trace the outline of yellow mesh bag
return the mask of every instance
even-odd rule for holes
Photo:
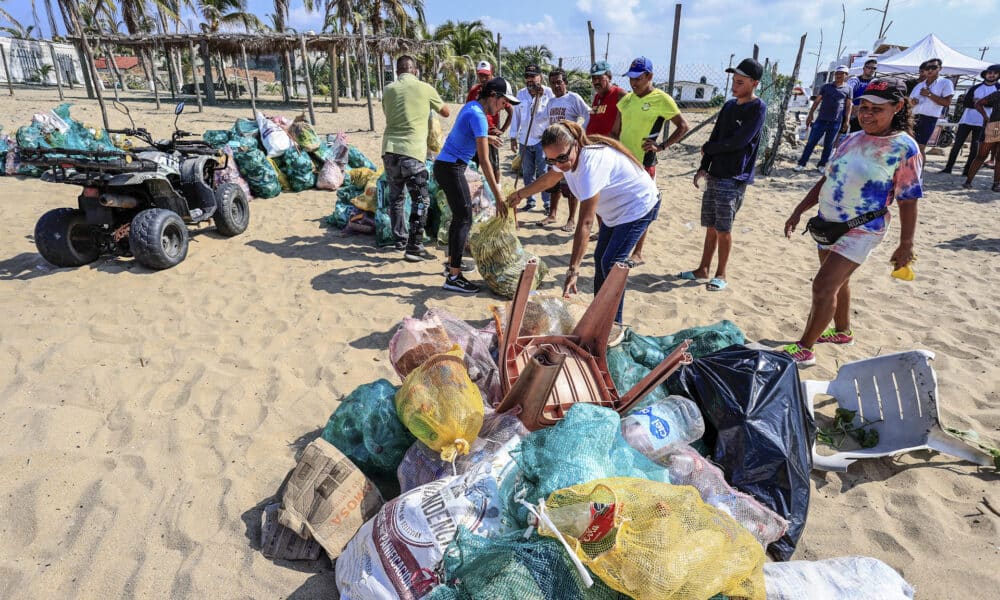
[[[351,184],[355,187],[363,189],[367,186],[370,179],[377,179],[376,172],[373,170],[365,167],[351,168],[347,172],[351,180]]]
[[[427,145],[429,153],[438,153],[442,149],[445,137],[444,137],[442,125],[435,113],[430,112],[428,122],[428,130]]]
[[[287,175],[281,170],[275,160],[268,156],[266,159],[274,170],[276,174],[278,182],[283,192],[284,191],[290,191],[291,189]]]
[[[554,491],[544,503],[542,514],[548,516],[539,524],[539,533],[551,537],[559,537],[552,528],[561,533],[582,563],[612,588],[639,600],[704,600],[718,593],[753,600],[764,600],[766,596],[763,576],[764,550],[753,536],[728,515],[704,503],[694,487],[673,485],[636,478],[606,478]]]
[[[484,415],[484,407],[481,392],[470,378],[459,346],[455,345],[449,352],[434,355],[407,375],[395,398],[396,410],[400,420],[415,437],[432,449],[440,453],[441,459],[452,463],[459,454],[468,454],[472,442],[477,438],[482,426]]]

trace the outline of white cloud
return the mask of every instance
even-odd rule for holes
[[[288,26],[299,32],[305,32],[311,30],[318,32],[322,30],[323,24],[323,17],[321,12],[309,12],[302,6],[297,6],[289,10]],[[264,16],[258,15],[261,20],[265,20]]]

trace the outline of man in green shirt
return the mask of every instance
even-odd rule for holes
[[[640,56],[632,62],[628,71],[624,76],[628,77],[633,91],[622,98],[618,103],[619,114],[611,131],[611,136],[620,140],[623,144],[643,166],[649,175],[655,179],[656,152],[664,150],[676,143],[687,133],[689,127],[672,97],[665,92],[653,86],[653,66],[650,59]],[[664,143],[655,142],[667,120],[675,125],[674,131]],[[637,264],[642,264],[642,250],[647,233],[643,235],[634,248],[631,259]]]
[[[417,78],[416,62],[411,56],[403,55],[398,58],[396,64],[397,80],[385,87],[382,105],[386,120],[386,129],[383,136],[382,157],[389,189],[389,217],[395,241],[395,250],[404,250],[404,260],[416,262],[434,258],[422,243],[429,197],[428,184],[429,174],[426,167],[428,123],[431,111],[447,118],[451,112],[433,87]],[[405,220],[405,190],[409,190],[411,202],[409,229]]]

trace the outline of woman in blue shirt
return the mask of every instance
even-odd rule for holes
[[[489,159],[489,145],[499,147],[502,142],[498,136],[489,136],[486,115],[494,115],[519,102],[510,84],[504,78],[494,78],[483,85],[478,100],[469,102],[463,106],[433,166],[434,178],[445,194],[452,216],[448,234],[448,269],[443,289],[460,293],[475,294],[481,287],[468,281],[462,274],[462,255],[469,235],[472,214],[471,195],[465,175],[468,161],[476,154],[479,159],[479,164],[496,201],[498,214],[506,215],[506,208],[498,186],[498,179]]]

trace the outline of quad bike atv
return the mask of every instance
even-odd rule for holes
[[[24,163],[49,167],[42,179],[82,186],[77,208],[60,208],[44,213],[35,226],[35,242],[39,253],[49,262],[60,267],[74,267],[94,262],[100,255],[133,256],[142,265],[156,270],[174,267],[186,258],[189,240],[188,226],[212,219],[219,234],[230,237],[244,233],[249,223],[249,202],[243,189],[231,182],[214,187],[214,172],[228,166],[228,158],[220,165],[219,152],[203,142],[181,140],[192,134],[177,129],[177,119],[185,107],[182,101],[175,109],[175,130],[170,140],[154,141],[145,128],[136,128],[125,106],[115,103],[129,118],[133,128],[108,131],[134,137],[151,144],[149,148],[134,148],[128,151],[86,151],[67,149],[23,149],[20,154]]]

